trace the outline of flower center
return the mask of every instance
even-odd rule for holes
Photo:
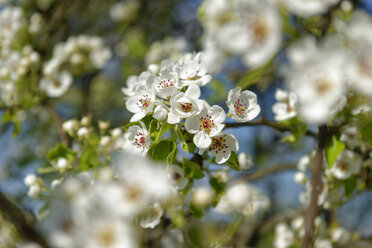
[[[268,31],[267,26],[264,20],[261,19],[263,18],[257,18],[253,24],[253,33],[256,40],[260,42],[264,40],[267,36]]]
[[[342,161],[340,161],[337,165],[337,166],[340,170],[344,172],[348,170],[349,169],[349,165],[346,163]]]
[[[177,172],[173,173],[173,179],[176,181],[178,181],[181,177],[182,176],[178,173]]]
[[[331,88],[331,84],[328,80],[324,79],[318,79],[315,84],[315,88],[318,94],[322,95],[326,93]]]
[[[144,110],[148,108],[151,104],[152,103],[150,97],[149,98],[148,94],[144,94],[143,97],[144,98],[139,99],[139,102],[137,102],[137,106],[142,109]]]
[[[235,112],[238,117],[242,118],[244,114],[247,109],[248,104],[244,104],[240,102],[240,99],[238,99],[234,104]]]
[[[180,107],[182,111],[186,113],[191,112],[192,108],[192,103],[184,103],[180,104]]]
[[[137,133],[135,138],[134,141],[134,142],[137,147],[137,148],[144,149],[146,144],[144,143],[146,143],[145,136],[143,133],[139,132],[140,133]]]
[[[102,230],[97,234],[97,239],[98,243],[104,246],[109,246],[113,244],[115,240],[115,236],[113,232],[114,231],[109,228],[107,230],[106,228]]]
[[[225,142],[226,142],[226,138],[225,140],[224,136],[220,136],[222,137],[214,138],[213,136],[211,145],[209,149],[215,151],[217,153],[221,152],[226,153],[226,150],[228,147]]]
[[[164,89],[170,87],[174,85],[173,81],[169,79],[165,79],[161,81],[160,82],[157,86],[158,89]]]
[[[210,118],[212,118],[211,116],[207,114],[205,117],[201,117],[200,120],[200,130],[203,131],[204,131],[209,134],[211,130],[215,125],[213,120]]]

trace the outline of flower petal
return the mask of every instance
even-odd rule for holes
[[[208,148],[211,144],[212,141],[210,137],[206,132],[202,131],[201,131],[195,135],[193,139],[193,140],[195,144],[198,148],[204,149]]]

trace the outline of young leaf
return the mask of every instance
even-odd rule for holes
[[[226,184],[217,179],[218,178],[212,177],[209,181],[210,185],[214,192],[215,198],[212,204],[212,205],[214,208],[217,204],[220,198],[223,194],[225,191]]]
[[[235,152],[232,151],[230,157],[226,162],[227,165],[231,168],[235,170],[239,170],[240,167],[239,164],[238,158]]]
[[[325,143],[325,154],[328,166],[328,168],[331,168],[335,162],[338,155],[342,152],[345,147],[345,145],[337,136],[333,135],[327,139]]]
[[[185,176],[189,178],[192,178],[199,179],[204,177],[204,175],[200,167],[197,163],[191,161],[184,158],[183,161],[183,165],[185,172]]]

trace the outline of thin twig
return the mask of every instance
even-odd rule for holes
[[[262,178],[268,175],[274,174],[282,171],[287,170],[296,169],[298,165],[294,164],[283,164],[281,165],[273,166],[253,172],[242,176],[231,182],[231,184],[235,184],[243,182],[257,180]]]
[[[68,138],[63,130],[63,122],[54,106],[52,105],[50,101],[47,101],[46,104],[55,121],[57,125],[58,132],[61,140],[67,147],[69,146],[69,142]]]
[[[321,172],[321,168],[323,160],[323,153],[325,141],[328,135],[327,131],[327,127],[328,126],[324,125],[319,127],[319,140],[313,164],[312,172],[311,185],[311,191],[310,202],[306,211],[304,224],[305,230],[305,234],[301,248],[307,248],[312,246],[314,233],[314,223],[315,219],[319,212],[320,207],[318,205],[318,198],[322,188]]]
[[[36,242],[38,244],[42,247],[46,248],[50,247],[46,241],[42,236],[36,229],[32,224],[30,220],[20,208],[9,200],[0,192],[0,209],[4,215],[10,222],[14,224],[18,232],[25,238],[30,241]]]
[[[295,130],[295,128],[291,126],[281,124],[265,120],[261,118],[259,120],[255,121],[248,122],[244,123],[226,123],[225,126],[227,128],[232,128],[246,126],[259,126],[261,125],[270,127],[282,132],[288,131],[291,132]],[[318,135],[315,133],[309,130],[306,130],[305,135],[317,138]]]

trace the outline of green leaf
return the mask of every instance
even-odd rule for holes
[[[177,139],[178,139],[183,150],[188,153],[189,151],[188,146],[186,142],[186,140],[180,128],[178,127],[180,126],[175,125],[175,132]]]
[[[154,146],[151,156],[154,160],[159,161],[164,161],[169,165],[173,163],[175,157],[176,149],[176,144],[174,141],[168,140],[163,140]]]
[[[281,139],[283,140],[280,141],[284,142],[291,143],[291,144],[296,143],[301,139],[306,132],[307,128],[307,125],[303,124],[299,124],[301,125],[296,125],[294,130],[287,136]]]
[[[203,210],[199,208],[192,204],[190,204],[190,212],[191,212],[193,217],[197,219],[199,219],[203,217],[204,215],[204,214]]]
[[[224,194],[225,190],[226,184],[217,179],[218,178],[212,177],[209,181],[210,185],[214,192],[215,198],[212,204],[212,205],[214,208],[217,204],[221,196]]]
[[[201,169],[199,165],[199,164],[196,163],[192,161],[188,160],[184,158],[183,161],[183,165],[185,172],[185,176],[188,178],[192,178],[199,179],[204,177],[204,174]]]
[[[350,197],[356,188],[357,186],[357,181],[355,177],[351,177],[345,180],[343,180],[344,188],[344,193],[346,197]]]
[[[331,168],[335,162],[339,154],[344,150],[345,146],[345,145],[337,136],[333,135],[332,136],[326,139],[325,146],[325,154],[328,166],[328,168]]]
[[[362,126],[361,125],[360,131],[361,137],[363,141],[367,143],[371,146],[372,146],[372,123],[368,122],[370,123],[367,123]]]
[[[56,160],[61,157],[65,157],[66,158],[69,153],[69,149],[62,143],[58,143],[55,147],[50,150],[49,151],[47,155],[47,159],[50,161],[52,161]]]
[[[239,170],[240,168],[240,167],[237,154],[236,153],[232,151],[230,156],[228,160],[226,162],[227,165],[231,168],[235,170]]]
[[[236,86],[237,87],[241,87],[243,91],[245,89],[246,89],[259,82],[259,81],[266,72],[267,74],[267,70],[271,65],[274,60],[275,57],[271,59],[271,60],[261,67],[250,71],[241,81],[240,80]]]

